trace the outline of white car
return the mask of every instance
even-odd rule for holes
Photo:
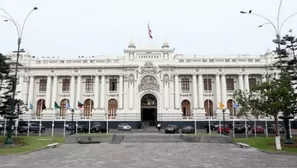
[[[131,126],[129,124],[125,123],[120,123],[118,126],[118,130],[127,131],[131,131]]]

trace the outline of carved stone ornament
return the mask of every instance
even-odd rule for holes
[[[168,74],[165,74],[163,78],[164,82],[168,82],[169,81],[169,77]]]
[[[129,76],[129,82],[134,82],[134,76],[135,75],[131,74]]]
[[[141,67],[141,72],[139,72],[143,74],[144,73],[152,73],[156,74],[157,72],[157,67],[153,65],[154,64],[150,61],[146,61],[148,62],[145,62],[144,66]]]
[[[140,85],[139,86],[139,92],[147,90],[153,90],[159,92],[159,84],[158,84],[156,79],[152,76],[145,76],[141,81]]]

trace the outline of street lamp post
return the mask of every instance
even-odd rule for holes
[[[281,49],[281,43],[280,45],[281,39],[281,31],[285,23],[291,18],[296,15],[297,15],[297,12],[292,14],[286,18],[283,22],[280,22],[280,12],[282,5],[283,0],[280,0],[280,4],[279,4],[277,16],[277,21],[275,25],[271,20],[264,16],[256,13],[253,13],[252,10],[247,11],[249,12],[244,11],[240,11],[241,14],[248,14],[260,17],[264,19],[268,22],[258,26],[259,27],[263,27],[265,25],[270,24],[274,28],[276,39],[277,40],[273,42],[277,42],[278,46],[277,51],[279,52]],[[282,71],[281,64],[282,63],[281,56],[279,56],[279,59],[281,71]]]
[[[276,37],[276,41],[273,42],[276,42],[278,44],[277,53],[280,53],[281,49],[281,31],[285,23],[291,18],[296,15],[297,15],[297,12],[292,14],[286,18],[283,22],[280,22],[280,12],[282,5],[283,0],[280,0],[279,6],[278,8],[277,19],[277,23],[275,24],[269,19],[266,17],[262,15],[255,13],[251,12],[253,11],[251,10],[247,12],[243,11],[240,11],[241,14],[249,14],[260,17],[264,19],[268,22],[258,26],[258,27],[262,27],[265,25],[270,24],[274,29]],[[285,143],[287,144],[291,144],[292,142],[292,141],[289,135],[286,135],[286,138]],[[292,118],[289,116],[282,116],[281,119],[283,119],[285,123],[289,121]],[[279,59],[280,67],[281,73],[282,71],[282,62],[281,55],[279,55]],[[288,132],[287,128],[286,131],[287,132]]]
[[[74,127],[75,129],[74,124],[74,109],[71,109],[71,135],[75,134],[74,133]]]
[[[15,71],[13,83],[13,92],[12,99],[14,102],[11,108],[11,113],[8,115],[7,115],[3,117],[9,120],[9,126],[7,132],[7,137],[4,143],[8,145],[12,144],[13,143],[12,136],[12,128],[11,130],[12,125],[12,121],[17,118],[19,116],[14,114],[15,108],[15,98],[16,92],[17,78],[18,66],[19,62],[20,48],[22,40],[22,37],[25,25],[29,16],[30,16],[32,12],[38,9],[39,8],[35,7],[29,12],[24,21],[22,26],[16,21],[13,18],[7,11],[0,7],[0,10],[4,12],[7,16],[1,15],[0,16],[6,19],[4,21],[8,22],[9,21],[13,23],[17,31],[18,38],[17,39],[17,55]]]
[[[223,116],[223,135],[226,135],[226,131],[224,130],[226,130],[225,125],[225,109],[222,110]]]

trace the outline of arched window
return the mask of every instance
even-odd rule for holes
[[[36,116],[40,116],[42,111],[45,109],[46,109],[45,102],[45,100],[44,99],[40,99],[37,101],[37,105],[36,108],[37,106],[36,111]]]
[[[183,100],[181,104],[182,108],[183,116],[191,116],[192,115],[190,107],[190,102],[187,100]]]
[[[118,104],[116,100],[114,99],[110,99],[108,102],[108,115],[112,117],[115,116],[116,116],[116,111],[118,107]]]
[[[233,100],[231,99],[230,98],[227,102],[227,108],[228,108],[230,112],[230,116],[234,116],[234,111],[233,104]]]
[[[206,112],[206,116],[213,116],[213,102],[211,100],[207,99],[206,101],[205,99],[204,106]]]
[[[69,104],[69,100],[67,99],[63,99],[62,101],[61,99],[60,106],[60,116],[65,116],[66,114],[67,108],[67,104]]]
[[[86,99],[84,102],[84,116],[90,116],[93,108],[94,106],[93,100],[89,99]]]

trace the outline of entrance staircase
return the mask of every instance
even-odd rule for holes
[[[181,135],[179,134],[170,134],[152,133],[134,133],[130,134],[124,134],[123,140],[120,142],[125,143],[180,143],[185,142],[181,139]]]

